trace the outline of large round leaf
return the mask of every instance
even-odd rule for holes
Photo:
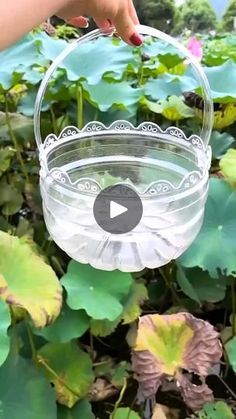
[[[236,337],[235,337],[229,341],[225,346],[226,351],[231,365],[235,373],[236,371]]]
[[[133,52],[133,48],[122,42],[114,42],[109,38],[102,37],[92,42],[88,42],[80,46],[75,50],[60,64],[60,68],[64,68],[70,81],[75,81],[81,79],[86,79],[91,84],[97,84],[103,77],[104,73],[113,73],[120,79],[128,65],[131,64],[135,65],[136,61]],[[43,55],[50,59],[54,59],[55,55],[54,48],[47,49],[47,53],[45,53],[45,47],[43,51]]]
[[[83,335],[89,327],[89,318],[84,310],[72,310],[65,304],[59,316],[53,324],[46,327],[42,329],[35,329],[34,333],[43,337],[51,342],[59,342],[64,343],[79,337]]]
[[[53,384],[54,384],[57,395],[58,401],[62,404],[69,407],[73,407],[78,400],[84,398],[88,393],[93,381],[94,377],[92,369],[92,362],[88,354],[82,351],[78,346],[76,342],[71,342],[63,344],[55,343],[49,343],[40,349],[38,357],[45,372]],[[45,368],[45,365],[49,366],[49,369]],[[50,373],[53,369],[54,374]]]
[[[1,87],[6,90],[10,89],[14,84],[15,73],[23,74],[25,71],[34,65],[42,65],[46,64],[44,57],[40,54],[37,45],[37,40],[35,35],[30,34],[25,37],[9,48],[4,50],[0,52],[1,67],[0,84]]]
[[[43,418],[52,419],[57,419],[55,394],[49,383],[43,375],[34,367],[32,363],[12,354],[11,354],[0,369],[0,419],[41,419]]]
[[[71,261],[68,268],[68,272],[63,277],[61,281],[66,290],[68,295],[67,298],[68,305],[74,310],[83,309],[93,318],[99,320],[106,319],[112,321],[116,320],[123,311],[123,307],[121,303],[122,299],[128,294],[132,283],[132,278],[130,274],[117,271],[110,272],[98,270],[88,265],[84,265],[74,261]]]
[[[231,60],[229,60],[220,66],[210,67],[205,67],[205,72],[208,78],[210,84],[212,96],[214,100],[219,102],[224,103],[234,102],[236,98],[236,89],[235,80],[236,64]],[[227,75],[227,77],[224,76]]]
[[[63,406],[59,406],[58,409],[58,415],[57,419],[95,419],[95,417],[92,411],[90,403],[86,400],[85,399],[80,401],[71,409],[67,408]]]
[[[222,133],[217,131],[213,131],[211,138],[211,142],[210,144],[212,148],[213,159],[220,159],[234,142],[234,137],[231,135],[225,132]]]
[[[233,187],[236,187],[236,150],[234,149],[229,149],[220,162],[220,167],[225,177]]]
[[[53,321],[58,315],[61,309],[62,295],[62,290],[59,282],[52,268],[48,265],[42,259],[33,252],[30,246],[21,239],[11,236],[5,232],[0,232],[0,297],[9,304],[14,306],[23,308],[28,312],[31,317],[33,322],[36,327],[43,327]]]
[[[7,331],[11,323],[11,318],[9,308],[7,304],[4,301],[0,300],[0,365],[2,365],[5,361],[8,355],[10,347],[10,342]]]
[[[112,415],[112,419],[140,419],[140,416],[135,412],[129,408],[118,408],[114,414]]]
[[[236,272],[236,242],[235,238],[236,224],[236,193],[224,180],[213,178],[210,182],[210,186],[209,197],[206,206],[206,212],[203,226],[199,235],[190,248],[184,254],[180,259],[181,264],[186,267],[193,267],[198,266],[209,272],[212,277],[218,277],[219,270],[230,275]]]
[[[94,85],[92,84],[84,83],[84,88],[88,95],[91,101],[103,112],[108,111],[114,104],[122,109],[131,110],[137,110],[138,103],[141,98],[143,94],[143,88],[132,88],[128,82],[113,83],[109,83],[102,79],[98,84]]]
[[[190,91],[198,87],[198,83],[191,75],[181,76],[181,77],[174,75],[168,74],[164,74],[156,79],[152,79],[148,80],[144,87],[145,91],[145,95],[155,100],[160,100],[165,99],[169,96],[182,96],[183,92]]]
[[[173,121],[178,121],[182,119],[191,118],[194,116],[194,111],[183,102],[182,99],[176,96],[170,96],[165,100],[164,100],[157,102],[152,102],[146,99],[145,99],[141,102],[151,111],[158,114],[162,114],[167,119]]]
[[[227,405],[227,404],[221,401],[220,402],[212,403],[207,403],[199,413],[197,417],[199,419],[235,419],[235,416]]]
[[[188,269],[184,270],[181,266],[178,265],[177,274],[177,280],[179,285],[184,293],[189,297],[195,301],[200,304],[204,301],[215,303],[221,301],[225,298],[226,290],[227,286],[225,278],[213,278],[209,276],[208,272],[202,270],[198,268]]]
[[[182,375],[182,370],[184,369],[204,377],[208,375],[209,370],[215,363],[219,362],[222,355],[222,350],[218,335],[214,329],[209,323],[196,318],[188,313],[179,313],[172,315],[148,315],[140,318],[136,339],[133,350],[133,368],[137,376],[139,382],[141,395],[146,398],[154,396],[162,383],[170,376],[177,379],[186,402],[190,406],[193,404],[194,396],[198,397],[198,405],[202,406],[204,402],[211,400],[212,394],[208,387],[204,384],[199,389],[204,391],[197,395],[199,391],[197,386],[191,386],[191,382]]]

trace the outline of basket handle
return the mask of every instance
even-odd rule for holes
[[[190,62],[201,87],[204,106],[203,113],[203,118],[201,136],[205,144],[209,144],[213,123],[213,103],[211,97],[211,92],[208,80],[201,66],[192,54],[185,47],[172,37],[156,29],[142,25],[137,25],[137,29],[140,34],[154,37],[164,41],[170,44],[180,51]],[[47,71],[38,91],[35,104],[34,115],[34,129],[37,146],[40,150],[42,144],[42,140],[40,124],[40,118],[43,99],[50,80],[54,72],[62,61],[79,46],[87,42],[95,39],[101,36],[110,36],[114,33],[114,29],[108,31],[97,29],[70,43],[66,49],[61,53],[51,65]]]

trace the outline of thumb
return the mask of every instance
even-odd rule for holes
[[[126,8],[122,8],[115,17],[112,22],[116,29],[119,35],[124,41],[128,43],[136,46],[140,46],[143,42],[142,38],[137,31],[136,27],[129,13],[129,11],[128,7]]]

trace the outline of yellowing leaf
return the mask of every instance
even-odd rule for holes
[[[232,104],[227,104],[223,111],[216,111],[214,114],[214,129],[219,130],[225,129],[227,127],[231,126],[236,120],[236,104],[234,103],[230,103]]]
[[[60,403],[70,408],[74,406],[77,401],[85,397],[88,393],[92,384],[94,376],[92,369],[92,362],[88,354],[81,350],[75,342],[70,342],[68,343],[49,343],[40,349],[38,358],[41,364],[43,369],[50,380],[54,384],[57,395],[57,398]]]
[[[171,376],[176,380],[187,405],[193,406],[193,401],[200,409],[205,402],[212,400],[212,393],[205,383],[204,379],[208,374],[210,368],[215,364],[219,362],[222,355],[222,348],[217,333],[209,323],[195,317],[188,313],[180,313],[169,315],[148,315],[140,318],[137,334],[132,353],[132,364],[138,380],[140,394],[145,398],[153,398],[161,384]],[[187,370],[200,376],[202,380],[202,385],[199,391],[197,386],[194,386],[183,373],[183,370]]]
[[[99,320],[91,319],[90,328],[91,332],[94,336],[105,337],[109,335],[114,332],[116,328],[120,322],[121,318],[119,316],[115,321],[103,320]]]
[[[161,114],[167,119],[173,121],[177,121],[188,118],[192,118],[194,115],[194,110],[189,107],[184,103],[182,99],[176,96],[171,96],[166,99],[158,102],[153,102],[146,99],[145,99],[141,102],[151,111],[155,113]]]
[[[236,187],[236,150],[234,149],[229,149],[225,155],[223,157],[220,162],[220,166],[222,173],[223,171],[224,176],[229,183],[234,187]]]
[[[186,323],[184,316],[180,315],[165,316],[155,315],[154,316],[142,317],[139,324],[138,335],[137,334],[136,344],[134,349],[136,352],[148,350],[159,361],[161,372],[170,375],[174,375],[178,368],[185,368],[184,352],[187,345],[191,340],[193,336],[193,331]]]
[[[215,130],[222,130],[232,125],[236,120],[236,104],[234,103],[230,103],[226,105],[225,104],[224,109],[215,111],[214,114],[214,122],[213,126]],[[197,109],[195,110],[196,114],[200,120],[201,118],[202,120],[202,111]]]
[[[148,293],[147,289],[144,284],[140,283],[134,282],[131,289],[130,293],[124,305],[124,309],[122,317],[123,321],[123,324],[127,324],[131,323],[137,319],[140,316],[141,312],[141,305],[144,301],[148,299]]]
[[[36,327],[43,327],[52,322],[59,314],[61,308],[62,298],[62,289],[56,275],[50,266],[45,263],[42,258],[35,254],[29,245],[18,238],[0,231],[0,298],[4,300],[11,306],[25,309],[29,314],[33,322]]]

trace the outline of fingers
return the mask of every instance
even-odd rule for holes
[[[140,23],[139,20],[136,10],[133,3],[133,0],[128,0],[129,13],[135,25],[136,25]]]
[[[68,20],[68,24],[69,23],[74,26],[77,27],[83,28],[87,28],[89,25],[89,20],[82,16],[77,16],[79,17],[74,17]]]
[[[130,16],[130,3],[131,2],[127,1],[127,7],[123,7],[119,10],[117,14],[113,20],[113,23],[118,33],[124,41],[128,43],[136,46],[140,46],[143,42],[142,37],[138,34],[133,18],[135,18],[133,11],[131,7],[132,14]]]
[[[109,30],[110,29],[112,25],[110,21],[106,19],[96,18],[94,18],[94,20],[98,27],[105,30]]]

